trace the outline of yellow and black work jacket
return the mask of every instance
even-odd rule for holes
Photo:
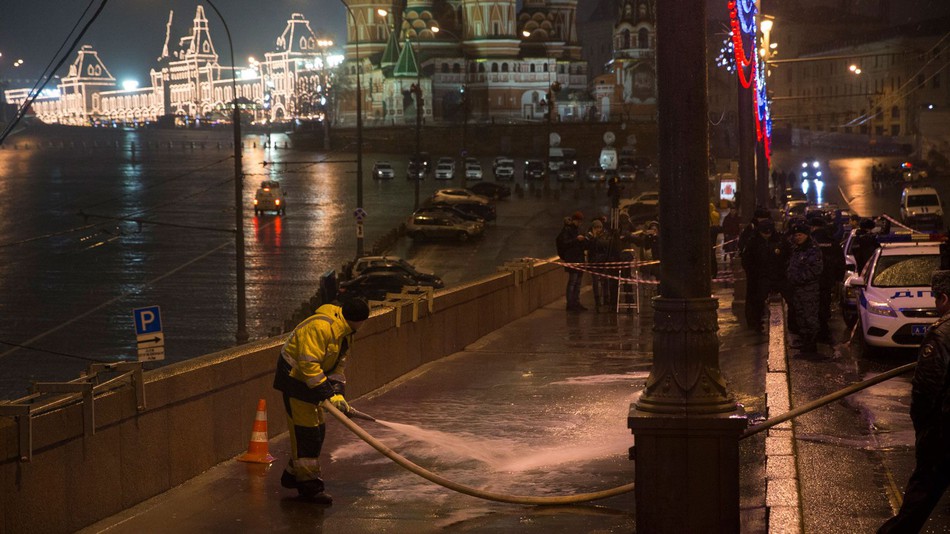
[[[309,402],[317,403],[330,397],[335,393],[342,393],[342,386],[345,382],[344,370],[348,348],[351,343],[353,331],[343,316],[341,307],[329,303],[319,307],[314,314],[299,324],[282,347],[275,376],[274,387],[292,397]]]

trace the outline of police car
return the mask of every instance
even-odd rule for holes
[[[932,272],[940,268],[940,242],[945,241],[947,236],[916,233],[906,233],[880,237],[881,245],[867,263],[861,273],[853,274],[845,283],[845,292],[852,291],[857,301],[858,326],[864,342],[870,347],[910,347],[919,346],[927,329],[938,317],[930,285]]]

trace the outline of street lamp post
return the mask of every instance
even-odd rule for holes
[[[421,84],[417,77],[417,83],[410,86],[410,93],[414,95],[416,100],[416,119],[415,142],[415,160],[419,174],[415,181],[414,194],[414,210],[418,210],[420,202],[420,183],[423,178],[425,169],[421,157],[421,132],[422,112],[424,103]]]
[[[556,80],[550,84],[547,96],[547,124],[546,133],[547,139],[546,144],[547,148],[545,156],[545,167],[543,189],[546,195],[550,189],[550,183],[551,163],[550,158],[552,142],[551,140],[552,134],[552,125],[553,119],[557,112],[556,97],[556,93],[560,91],[561,87],[559,82]]]
[[[712,297],[707,175],[709,146],[707,120],[706,0],[683,0],[656,3],[656,50],[660,200],[660,295],[653,300],[655,319],[652,366],[642,396],[629,410],[628,425],[635,435],[636,531],[656,533],[702,532],[730,534],[740,531],[739,496],[739,437],[748,421],[725,384],[719,365],[718,300]]]
[[[246,290],[245,267],[245,246],[243,222],[243,180],[242,157],[241,116],[238,101],[236,79],[237,73],[231,36],[227,23],[216,6],[209,0],[209,5],[221,20],[227,36],[231,58],[233,102],[233,125],[235,200],[235,241],[236,255],[237,321],[236,340],[240,343],[246,343],[249,338],[246,326]]]
[[[464,60],[465,59],[464,52],[462,52],[463,60],[463,66],[462,71],[463,81],[460,88],[460,104],[463,116],[463,123],[461,147],[460,154],[463,159],[467,156],[467,124],[469,109],[469,96],[466,90],[466,85],[463,78],[467,75],[467,67]],[[429,30],[436,34],[443,32],[448,34],[461,43],[462,39],[459,36],[448,30],[445,30],[437,26],[430,26]]]
[[[762,122],[760,134],[762,138],[756,143],[756,204],[763,207],[769,206],[769,174],[770,168],[768,155],[766,151],[766,131],[765,118],[761,117]],[[770,51],[770,34],[774,22],[769,18],[763,18],[759,26],[761,33],[761,44],[758,52],[763,69],[763,81],[767,75],[767,62]],[[756,109],[757,115],[760,110]]]
[[[355,33],[355,38],[354,42],[357,67],[356,80],[356,106],[357,154],[357,212],[362,214],[363,202],[363,173],[362,169],[363,159],[362,116],[362,100],[361,83],[362,65],[360,60],[359,47],[359,32],[357,20],[353,12],[345,0],[341,0],[353,22]],[[362,219],[358,216],[357,221],[357,241],[356,258],[364,256],[364,243]]]

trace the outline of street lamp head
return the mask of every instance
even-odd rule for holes
[[[381,17],[387,17],[389,13],[386,9],[380,8],[376,10],[376,13]]]
[[[441,31],[439,27],[434,25],[429,28],[432,32],[437,34],[438,33]]]
[[[766,20],[762,20],[760,24],[760,28],[763,33],[769,33],[772,29],[773,25],[773,21],[768,19],[764,19]]]
[[[521,33],[523,37],[527,38],[531,36],[531,32],[530,32],[527,30],[523,30]]]

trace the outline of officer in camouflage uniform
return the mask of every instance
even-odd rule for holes
[[[794,315],[799,333],[799,343],[792,348],[800,348],[800,355],[817,353],[817,339],[819,324],[820,279],[823,267],[821,250],[810,235],[810,229],[807,224],[797,223],[791,229],[789,238],[792,246],[786,276],[791,293],[791,308],[790,313]]]
[[[878,533],[897,533],[920,532],[950,483],[950,377],[947,372],[950,365],[950,270],[934,271],[932,278],[932,288],[937,310],[941,316],[928,330],[919,350],[916,370],[912,382],[911,406],[910,413],[916,436],[916,466],[907,484],[902,505],[897,515],[880,527]],[[941,245],[943,269],[950,269],[950,250],[946,244]]]

